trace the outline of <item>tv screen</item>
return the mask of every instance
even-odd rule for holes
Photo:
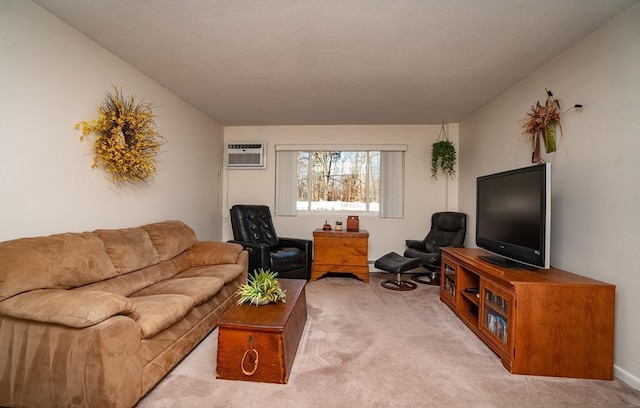
[[[483,256],[483,260],[505,267],[517,269],[528,268],[549,268],[550,225],[551,167],[549,163],[483,176],[477,178],[476,225],[476,245],[499,256]]]

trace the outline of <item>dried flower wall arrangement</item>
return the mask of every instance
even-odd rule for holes
[[[99,119],[81,122],[75,125],[76,129],[82,132],[81,141],[93,134],[95,138],[92,151],[94,155],[94,160],[92,168],[103,166],[105,171],[110,174],[112,182],[119,186],[124,182],[139,182],[146,181],[155,176],[157,171],[156,166],[155,156],[159,151],[162,137],[155,127],[153,111],[150,104],[136,101],[135,97],[126,97],[114,86],[114,93],[107,93],[103,105],[98,107]]]
[[[541,149],[541,139],[545,146],[546,153],[550,153],[555,152],[557,147],[556,132],[556,127],[559,128],[561,137],[562,137],[562,127],[560,121],[560,115],[561,115],[559,102],[554,97],[551,91],[547,90],[547,99],[543,105],[538,101],[532,106],[531,110],[523,120],[522,132],[530,143],[532,151],[532,163],[538,163],[542,162]]]

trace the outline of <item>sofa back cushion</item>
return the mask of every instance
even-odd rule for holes
[[[159,256],[161,261],[169,260],[189,249],[197,242],[196,233],[188,226],[180,221],[166,221],[144,225],[139,227],[147,232]]]
[[[79,286],[117,276],[117,271],[106,252],[104,244],[96,235],[88,232],[83,233],[65,233],[42,237],[17,239],[0,243],[0,301],[20,293],[38,289],[51,289],[56,288],[65,289]]]
[[[168,279],[190,268],[189,252],[186,252],[168,261],[164,261],[152,266],[147,267],[139,270],[117,276],[113,278],[76,288],[76,290],[83,290],[100,291],[113,293],[128,297],[132,294],[155,283]]]
[[[117,272],[121,274],[141,269],[160,262],[160,258],[147,232],[141,228],[127,228],[125,229],[112,229],[108,230],[102,229],[93,231],[104,243],[106,251],[115,267]]]

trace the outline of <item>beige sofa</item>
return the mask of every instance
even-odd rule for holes
[[[212,330],[223,313],[234,304],[236,288],[247,279],[248,256],[239,244],[219,242],[198,242],[193,230],[180,221],[167,221],[133,228],[59,234],[43,237],[17,239],[0,243],[0,406],[49,407],[132,407]]]

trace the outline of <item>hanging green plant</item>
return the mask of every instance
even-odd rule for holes
[[[438,172],[441,171],[447,177],[453,178],[455,176],[456,150],[453,142],[449,141],[447,137],[443,122],[437,142],[433,143],[431,155],[431,172],[432,178],[437,179]]]

